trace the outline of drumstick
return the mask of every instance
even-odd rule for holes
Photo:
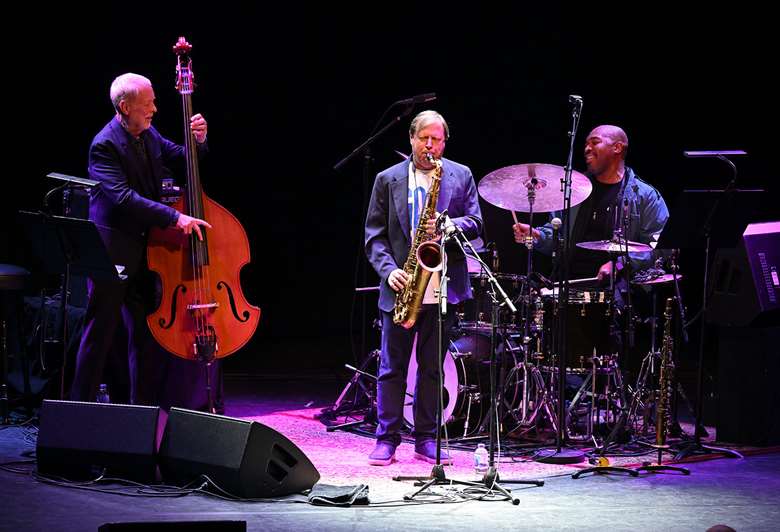
[[[589,278],[571,279],[568,284],[578,284],[596,281],[598,280],[598,277],[591,277]]]
[[[512,210],[511,213],[515,224],[519,224],[517,216],[514,210]]]

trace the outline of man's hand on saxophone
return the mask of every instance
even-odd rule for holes
[[[409,281],[409,275],[402,270],[404,269],[397,268],[391,272],[389,276],[387,281],[390,287],[396,292],[397,292],[404,288]]]
[[[425,226],[426,231],[429,236],[431,241],[436,241],[441,238],[441,234],[437,232],[437,221],[441,213],[437,212],[433,212],[435,213],[426,221]]]

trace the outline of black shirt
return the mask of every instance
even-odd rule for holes
[[[586,204],[581,209],[576,222],[585,224],[581,236],[576,242],[586,242],[611,239],[615,226],[615,215],[620,192],[623,185],[622,181],[612,184],[604,184],[594,180],[592,193]],[[609,261],[610,255],[603,251],[594,251],[581,248],[574,245],[570,270],[570,278],[577,278],[594,277],[601,265]]]

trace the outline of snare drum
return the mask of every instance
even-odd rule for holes
[[[442,423],[447,425],[450,437],[463,437],[477,434],[488,413],[490,405],[490,335],[478,331],[474,331],[451,341],[444,359],[444,408],[442,414]],[[510,336],[498,335],[496,360],[498,375],[498,385],[503,387],[504,405],[511,409],[520,400],[520,377],[516,371],[512,371],[517,365],[518,351],[517,346]],[[413,399],[417,376],[416,343],[415,339],[407,375],[407,392],[404,404],[404,419],[408,426],[412,428],[414,422],[413,407]]]

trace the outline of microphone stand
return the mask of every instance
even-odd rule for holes
[[[491,270],[478,254],[476,250],[460,228],[453,224],[454,229],[452,233],[456,242],[465,255],[469,255],[481,265],[483,273],[487,278],[491,288],[488,292],[492,298],[490,366],[490,394],[491,400],[488,413],[489,417],[489,458],[488,469],[482,480],[482,485],[491,490],[497,490],[509,498],[513,505],[519,505],[519,500],[511,495],[499,482],[544,486],[544,480],[530,480],[500,479],[496,463],[496,447],[499,441],[497,412],[499,391],[496,382],[497,378],[496,363],[496,325],[498,321],[499,308],[504,305],[512,312],[516,312],[516,308],[493,274]],[[470,253],[467,253],[465,248],[469,249]]]
[[[415,103],[419,103],[415,97],[407,100],[398,101],[391,104],[385,111],[369,137],[346,156],[334,165],[333,169],[339,172],[349,161],[359,154],[363,153],[362,178],[362,211],[365,216],[369,199],[370,189],[369,185],[374,177],[372,168],[373,158],[371,151],[371,145],[387,131],[405,117],[410,115]],[[360,355],[366,354],[366,343],[367,339],[366,322],[367,318],[366,299],[361,298],[361,336]],[[367,286],[367,271],[365,259],[361,262],[362,253],[357,253],[355,267],[355,281],[358,276],[358,270],[360,270],[361,286]],[[390,110],[399,106],[403,106],[402,110],[386,124],[377,131],[378,126]],[[359,240],[359,249],[362,249],[363,237],[361,232]],[[354,308],[354,299],[357,295],[353,295],[353,310]],[[350,317],[350,325],[354,318]]]
[[[433,485],[448,485],[455,484],[476,487],[481,485],[477,482],[447,479],[441,459],[441,436],[443,401],[443,377],[444,321],[447,311],[447,261],[445,248],[449,235],[443,231],[440,245],[442,269],[440,276],[441,280],[438,292],[437,317],[438,338],[437,359],[438,395],[436,409],[436,460],[429,477],[401,476],[392,477],[395,481],[415,480],[421,482],[419,489],[410,495],[404,495],[404,501],[413,500],[416,496]],[[511,499],[511,495],[505,490],[501,492]],[[439,217],[443,219],[446,215],[446,211]],[[519,504],[519,500],[513,500],[513,504]]]
[[[554,341],[558,351],[558,419],[556,435],[556,449],[541,449],[537,454],[536,461],[544,463],[565,464],[578,463],[584,460],[584,453],[578,450],[570,448],[564,448],[566,418],[565,397],[566,367],[566,314],[569,292],[569,270],[570,242],[571,184],[572,164],[575,139],[580,120],[582,108],[582,99],[574,99],[571,116],[572,125],[568,133],[570,144],[564,178],[561,182],[564,202],[562,215],[563,221],[563,244],[560,248],[559,262],[560,266],[559,286],[558,317]]]
[[[701,444],[701,436],[706,433],[702,422],[704,341],[705,335],[705,315],[707,308],[708,296],[709,258],[712,224],[713,218],[721,202],[734,191],[737,178],[737,169],[734,163],[722,154],[716,153],[715,157],[725,162],[732,168],[733,177],[724,190],[723,194],[713,204],[703,226],[703,231],[705,238],[705,258],[703,282],[702,306],[698,315],[701,320],[698,359],[697,386],[697,398],[694,431],[694,440],[687,445],[682,447],[675,457],[676,462],[688,456],[706,454],[713,452],[721,453],[731,457],[744,458],[741,454],[733,450],[705,445]],[[739,155],[744,153],[733,153]]]

